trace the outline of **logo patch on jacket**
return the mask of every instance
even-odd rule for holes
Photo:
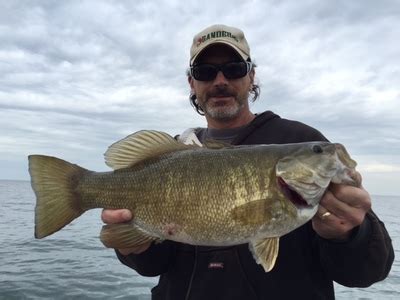
[[[208,269],[223,269],[224,267],[224,263],[220,262],[210,262],[208,265]]]

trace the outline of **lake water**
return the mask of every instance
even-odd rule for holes
[[[102,223],[100,219],[101,210],[92,210],[86,213],[67,227],[46,239],[38,240],[34,239],[34,213],[35,197],[29,182],[19,181],[0,181],[0,299],[132,299],[139,300],[150,299],[150,288],[156,284],[158,279],[142,277],[120,263],[112,250],[104,248],[98,238]],[[367,289],[352,289],[336,285],[336,299],[400,299],[400,197],[373,196],[373,209],[385,223],[392,238],[396,254],[396,259],[389,276],[385,281],[377,283]]]

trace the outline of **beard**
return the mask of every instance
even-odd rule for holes
[[[235,99],[235,102],[228,105],[212,105],[211,106],[209,102],[206,102],[206,104],[204,108],[204,113],[212,118],[212,119],[224,121],[235,119],[240,113],[240,112],[244,106],[245,105],[241,104]]]
[[[248,98],[248,92],[244,95],[238,95],[232,91],[230,91],[226,88],[218,88],[210,92],[205,95],[205,101],[202,99],[198,99],[200,105],[206,115],[213,119],[222,121],[226,121],[234,119],[239,116],[241,111],[245,105]],[[235,101],[218,101],[214,102],[209,100],[213,97],[233,97]]]

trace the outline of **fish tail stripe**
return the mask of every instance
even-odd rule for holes
[[[58,158],[40,155],[31,155],[29,158],[29,170],[31,177],[31,181],[32,187],[36,195],[37,201],[35,209],[35,238],[43,238],[57,231],[69,223],[74,219],[80,216],[85,211],[80,207],[79,200],[79,195],[74,190],[78,183],[79,178],[88,171],[76,165],[67,162]]]

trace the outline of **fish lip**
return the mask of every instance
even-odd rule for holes
[[[281,177],[277,177],[277,182],[280,189],[289,201],[293,204],[300,209],[309,208],[313,205],[309,205],[305,199],[294,189],[290,187],[290,185],[286,183],[284,179]]]

